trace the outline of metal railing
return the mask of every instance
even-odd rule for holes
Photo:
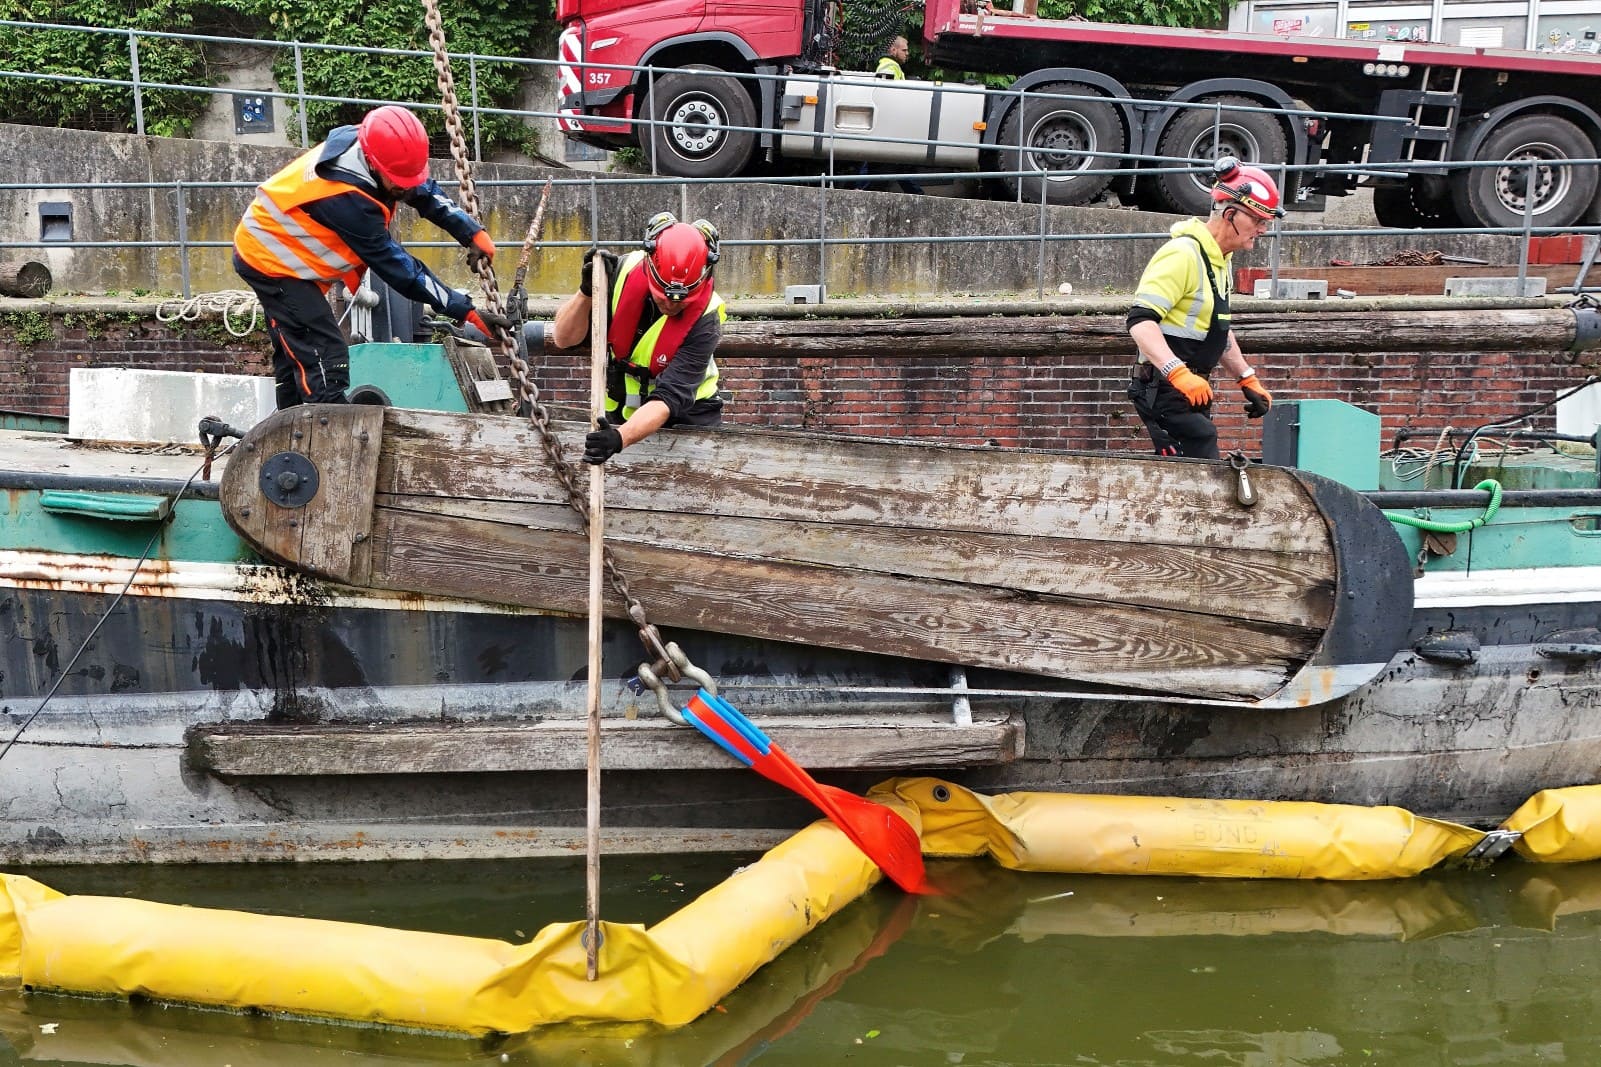
[[[1048,248],[1065,243],[1161,239],[1166,231],[1086,234],[1054,231],[1049,192],[1054,173],[1062,180],[1138,178],[1145,181],[1173,174],[1211,175],[1211,168],[1185,159],[1123,151],[1049,149],[1022,144],[985,146],[1004,166],[998,169],[906,170],[899,173],[843,174],[838,166],[851,141],[871,140],[882,144],[972,149],[971,142],[875,136],[834,130],[794,132],[827,140],[827,155],[814,160],[824,172],[813,176],[758,179],[764,182],[818,188],[817,233],[750,241],[730,233],[724,247],[792,245],[816,248],[818,284],[826,284],[828,250],[842,246],[872,247],[958,243],[1037,245],[1035,287],[1044,296]],[[953,182],[971,179],[1004,181],[1014,185],[1013,202],[1024,205],[1025,181],[1038,180],[1038,224],[1035,232],[972,235],[830,236],[830,192],[845,183]],[[129,45],[131,78],[124,80],[0,70],[0,77],[126,86],[129,90],[139,132],[144,130],[143,92],[158,89],[233,96],[240,89],[141,81],[138,40],[168,38],[203,44],[290,50],[298,86],[294,93],[252,90],[250,94],[294,101],[302,146],[308,145],[307,104],[314,101],[374,106],[393,101],[306,93],[304,86],[304,54],[320,50],[409,59],[432,58],[432,52],[320,45],[139,30],[118,30],[45,23],[0,22],[0,29],[68,30],[125,36]],[[38,241],[0,240],[2,249],[170,249],[178,254],[181,293],[191,295],[191,258],[197,250],[228,247],[227,242],[190,239],[186,226],[192,194],[202,190],[238,190],[237,209],[242,212],[253,188],[250,182],[0,183],[0,192],[62,192],[116,189],[158,191],[170,199],[176,232],[161,240]],[[1275,292],[1286,243],[1328,237],[1422,234],[1433,236],[1502,234],[1519,238],[1519,291],[1528,277],[1530,239],[1552,233],[1601,234],[1601,226],[1535,226],[1534,197],[1526,194],[1522,219],[1517,225],[1444,227],[1427,229],[1291,227],[1276,221],[1268,235],[1271,284]],[[1213,114],[1214,146],[1226,113],[1266,114],[1288,123],[1310,119],[1402,123],[1406,118],[1229,105],[1208,101],[1187,104],[1131,98],[1003,91],[1017,97],[1019,107],[1031,99],[1206,110]],[[452,53],[452,62],[469,66],[468,95],[462,106],[472,118],[474,160],[482,160],[481,117],[493,115],[559,121],[560,111],[497,108],[480,101],[477,73],[483,63],[507,63],[529,68],[555,67],[557,60]],[[1284,190],[1303,187],[1300,176],[1309,173],[1369,180],[1403,178],[1414,170],[1440,171],[1435,164],[1279,164],[1273,167]],[[746,183],[749,178],[590,177],[556,180],[556,186],[589,186],[589,233],[603,233],[594,187],[598,181],[685,188]],[[1501,161],[1451,163],[1453,169],[1524,167],[1524,190],[1534,190],[1540,168],[1597,167],[1601,160],[1530,160],[1515,164]],[[643,71],[648,86],[674,68],[626,67],[584,62],[583,68]],[[671,124],[636,117],[605,120],[643,131]],[[830,84],[882,86],[886,83],[862,75],[830,76]],[[709,126],[725,132],[758,135],[772,132],[765,127]],[[997,94],[996,90],[966,86],[942,86],[943,92]],[[1058,172],[1023,165],[1028,159],[1047,165],[1058,158],[1067,168]],[[481,188],[514,187],[535,183],[479,181]],[[589,242],[550,241],[546,248],[588,247]],[[1120,166],[1096,167],[1095,160],[1116,155]],[[785,81],[785,76],[751,74],[740,79]],[[448,241],[418,241],[418,247],[451,247]],[[439,104],[406,102],[417,109],[439,108]]]

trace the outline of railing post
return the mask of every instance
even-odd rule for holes
[[[1518,296],[1521,297],[1525,294],[1530,256],[1530,249],[1535,182],[1535,160],[1526,161],[1525,186],[1525,198],[1522,239],[1520,246],[1518,278]]]
[[[130,31],[129,36],[129,46],[136,133],[142,137],[145,133],[145,124],[143,110],[140,64],[137,38],[136,34]]]
[[[647,124],[644,129],[644,143],[648,146],[647,151],[650,160],[651,172],[652,176],[659,176],[654,148],[654,140],[658,131],[654,124],[654,116],[648,112],[654,110],[655,102],[654,81],[656,72],[654,66],[647,69],[647,102],[649,106],[646,117]],[[667,136],[664,130],[663,137]]]
[[[1281,259],[1282,219],[1275,216],[1272,227],[1270,253],[1270,288],[1269,297],[1275,300],[1278,296],[1278,284]],[[1285,202],[1285,194],[1287,190],[1287,165],[1280,163],[1278,173],[1281,209]]]
[[[1023,180],[1026,130],[1024,125],[1027,92],[1021,89],[1018,94],[1017,112],[1018,116],[1018,140],[1016,157],[1014,161],[1016,173],[1017,203],[1022,206],[1022,184]]]
[[[310,146],[309,137],[309,119],[305,93],[303,55],[300,42],[296,41],[293,45],[293,51],[301,147],[306,148]]]
[[[187,201],[185,185],[179,180],[175,185],[177,235],[179,250],[181,295],[187,300],[191,295],[191,282],[190,259],[187,237]]]
[[[480,106],[478,92],[476,54],[471,54],[469,58],[469,75],[474,151],[474,161],[482,163],[481,147]]]
[[[1044,284],[1046,238],[1048,225],[1047,216],[1047,206],[1049,198],[1049,184],[1045,171],[1041,171],[1040,184],[1039,225],[1039,246],[1037,268],[1037,299],[1044,300]]]

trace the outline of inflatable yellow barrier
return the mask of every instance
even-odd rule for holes
[[[466,1034],[515,1033],[563,1020],[690,1022],[823,920],[866,891],[881,874],[838,830],[823,822],[812,825],[648,931],[638,926],[603,922],[598,981],[587,982],[583,922],[550,925],[520,947],[498,940],[379,928],[357,924],[173,906],[129,899],[61,895],[25,877],[0,874],[0,977],[34,989],[112,996],[145,995],[158,999],[311,1017],[331,1017]]]
[[[1601,858],[1601,785],[1542,790],[1519,807],[1502,825],[1502,829],[1521,834],[1512,847],[1525,858],[1542,862],[1563,863],[1582,862]]]
[[[0,874],[0,980],[33,989],[156,999],[298,1016],[348,1019],[452,1033],[518,1033],[560,1021],[688,1023],[800,938],[867,890],[882,875],[832,824],[818,821],[652,928],[603,922],[598,981],[587,982],[583,922],[552,924],[523,946],[496,940],[166,905],[120,898],[64,896],[26,877]],[[1397,809],[1308,803],[1023,793],[986,796],[932,778],[903,778],[877,785],[868,796],[899,811],[920,834],[924,854],[937,857],[988,857],[1013,870],[1071,873],[1192,875],[1201,877],[1354,880],[1404,878],[1470,852],[1488,834]],[[1520,808],[1503,827],[1526,857],[1566,862],[1601,857],[1601,787],[1543,791]]]
[[[882,783],[867,795],[876,799],[898,797],[921,811],[925,856],[990,856],[1003,866],[1017,870],[1074,873],[1188,875],[1207,877],[1355,880],[1407,877],[1468,851],[1485,836],[1480,830],[1414,815],[1399,808],[1308,803],[1029,793],[983,796],[932,778],[911,778]]]

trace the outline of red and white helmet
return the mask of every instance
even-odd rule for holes
[[[1211,194],[1213,202],[1237,205],[1257,219],[1283,218],[1285,214],[1277,185],[1267,173],[1258,167],[1240,164],[1236,158],[1226,156],[1218,159],[1214,165],[1216,174]]]
[[[370,166],[394,185],[409,189],[421,185],[429,179],[428,165],[429,143],[427,132],[418,118],[406,108],[396,105],[385,105],[368,113],[358,127],[358,142]]]
[[[702,220],[690,224],[677,221],[670,213],[663,212],[654,217],[648,226],[643,246],[646,253],[645,267],[650,291],[659,300],[685,300],[710,279],[718,257],[716,229]]]

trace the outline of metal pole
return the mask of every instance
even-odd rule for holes
[[[588,545],[588,639],[586,827],[586,971],[589,982],[598,978],[600,862],[600,705],[601,701],[604,525],[604,487],[603,464],[589,466]],[[591,263],[592,292],[591,335],[591,391],[592,413],[598,427],[605,419],[606,321],[609,298],[604,295],[607,281],[604,261],[597,255]]]
[[[1039,246],[1037,268],[1037,298],[1043,300],[1044,294],[1044,282],[1047,223],[1047,207],[1049,188],[1046,172],[1042,170],[1040,181],[1039,228]]]
[[[181,286],[182,296],[187,300],[191,295],[191,279],[189,250],[187,242],[187,216],[186,191],[183,181],[178,181],[175,186],[178,240],[179,246]]]
[[[480,104],[478,96],[476,54],[469,56],[469,78],[472,107],[472,116],[474,151],[474,162],[482,162],[480,120]]]
[[[1026,135],[1024,124],[1026,117],[1026,90],[1018,92],[1018,138],[1017,151],[1014,163],[1014,168],[1017,173],[1015,180],[1016,186],[1016,202],[1021,206],[1023,202],[1022,190],[1023,186],[1024,154]]]
[[[130,32],[129,41],[131,72],[136,128],[136,133],[142,137],[145,133],[145,124],[143,110],[140,65],[137,36]]]
[[[1520,246],[1518,281],[1518,297],[1525,295],[1529,262],[1535,182],[1535,162],[1531,160],[1525,164],[1525,202],[1523,222],[1523,239]]]
[[[649,148],[648,154],[650,159],[651,171],[652,176],[659,176],[655,148],[655,141],[658,131],[655,125],[645,125],[642,140]],[[653,66],[647,72],[647,100],[650,111],[654,112],[656,101],[654,85],[655,71]],[[647,113],[647,122],[653,121],[655,115]],[[662,131],[662,136],[666,137],[666,132]]]
[[[1220,146],[1220,132],[1222,107],[1220,99],[1214,106],[1213,136],[1212,147],[1212,159],[1218,158]]]
[[[827,229],[826,224],[829,183],[825,177],[819,176],[819,208],[818,273],[819,299],[823,299],[826,292],[826,239]]]
[[[1281,256],[1282,220],[1275,217],[1272,226],[1270,253],[1270,288],[1269,297],[1275,299],[1279,296],[1278,285]],[[1286,179],[1286,166],[1281,163],[1278,170],[1281,207],[1287,190]]]
[[[292,44],[295,74],[301,148],[309,148],[309,121],[305,91],[302,45],[297,41]]]

